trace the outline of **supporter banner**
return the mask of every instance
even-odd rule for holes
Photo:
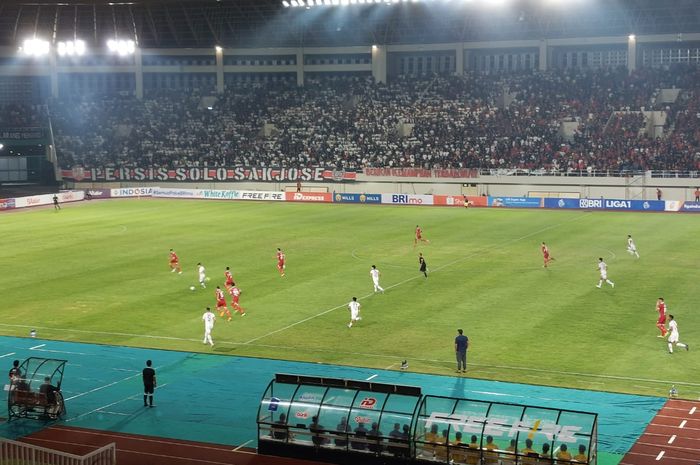
[[[54,194],[42,194],[44,195],[39,195],[24,197],[15,198],[15,208],[20,208],[52,204]],[[84,191],[67,191],[56,194],[60,203],[63,203],[84,200]]]
[[[399,194],[398,194],[381,194],[381,204],[391,204],[414,205],[433,205],[434,203],[432,195]]]
[[[210,181],[256,181],[265,182],[269,181],[286,182],[300,181],[304,182],[313,181],[333,181],[337,182],[356,181],[357,173],[353,171],[326,169],[322,167],[296,168],[244,167],[220,167],[216,168],[198,167],[169,169],[165,167],[134,168],[130,167],[113,168],[109,167],[87,168],[78,166],[62,171],[62,178],[77,181],[171,181],[175,182]]]
[[[601,210],[620,210],[643,211],[664,211],[666,207],[665,201],[651,200],[646,201],[640,200],[602,199],[565,199],[548,198],[544,199],[544,208],[576,209]]]
[[[434,195],[434,205],[464,207],[466,202],[468,202],[470,207],[472,206],[477,207],[483,207],[488,206],[487,197],[479,196],[466,196],[444,195]]]
[[[227,190],[186,189],[185,189],[155,187],[152,191],[152,197],[181,198],[219,200],[245,200],[268,201],[285,201],[285,194],[281,192],[255,191]]]
[[[325,192],[285,192],[285,201],[304,202],[332,202],[332,194]]]
[[[44,139],[45,135],[44,129],[40,127],[22,127],[20,128],[0,128],[0,140],[3,140],[7,145],[7,142],[23,141]]]
[[[539,198],[521,197],[494,197],[488,196],[488,205],[492,207],[526,208],[541,208],[543,199]]]
[[[83,190],[86,198],[90,197],[91,198],[111,198],[111,189],[93,188]]]
[[[376,204],[381,203],[381,194],[367,194],[345,193],[336,193],[333,199],[334,202],[339,203],[371,203]]]
[[[693,202],[688,201],[684,202],[680,210],[682,212],[687,212],[700,213],[700,202]]]
[[[15,200],[16,199],[13,198],[9,199],[0,199],[0,210],[5,210],[14,209],[15,207]]]
[[[365,176],[372,177],[400,177],[423,178],[474,178],[478,177],[478,169],[436,169],[406,168],[364,168],[363,172]]]
[[[119,188],[111,189],[110,194],[111,197],[135,197],[152,196],[154,189],[158,189],[158,187],[131,187],[127,188]]]

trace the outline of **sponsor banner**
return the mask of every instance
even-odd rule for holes
[[[526,208],[541,208],[543,199],[539,198],[521,197],[494,197],[488,196],[488,205],[492,207]]]
[[[642,211],[664,211],[666,207],[666,201],[650,200],[646,201],[638,200],[604,199],[605,198],[591,199],[584,198],[582,199],[547,198],[543,200],[545,208],[601,210],[619,210]]]
[[[346,193],[335,193],[333,199],[334,202],[339,203],[371,203],[376,204],[381,203],[381,194],[368,194]]]
[[[384,204],[418,205],[433,205],[434,203],[433,195],[399,194],[381,194],[381,203]]]
[[[667,211],[675,212],[680,211],[683,205],[683,201],[665,201],[665,206],[664,210]]]
[[[488,206],[487,197],[479,196],[446,195],[445,195],[434,195],[434,205],[449,206],[464,207],[467,202],[469,207],[483,207]]]
[[[693,202],[688,201],[684,202],[680,210],[682,212],[689,212],[700,213],[700,202]]]
[[[285,192],[285,201],[304,202],[332,202],[332,194],[325,192]]]
[[[14,209],[15,207],[15,201],[14,197],[9,199],[0,199],[0,210],[5,210]]]
[[[141,197],[145,196],[149,197],[153,195],[154,189],[158,189],[158,187],[130,187],[126,188],[117,188],[111,189],[110,193],[111,197]]]
[[[321,167],[293,168],[250,167],[195,167],[170,169],[166,167],[154,166],[146,168],[122,167],[118,168],[106,167],[88,168],[76,166],[69,169],[65,169],[61,171],[63,179],[78,181],[161,181],[184,182],[256,181],[261,182],[328,181],[339,182],[356,181],[357,175],[356,171],[336,170]]]
[[[155,197],[178,198],[219,200],[245,200],[268,201],[285,201],[285,195],[281,192],[255,191],[226,190],[189,189],[153,187],[151,196]]]
[[[20,208],[52,204],[54,194],[45,194],[39,195],[16,198],[15,201],[15,208]],[[67,191],[56,194],[60,203],[63,203],[84,200],[84,191],[80,190],[81,191]]]
[[[364,175],[370,177],[398,177],[421,178],[474,178],[478,177],[478,169],[437,169],[407,168],[365,168],[363,171]]]
[[[112,189],[92,188],[84,190],[86,199],[89,197],[93,199],[102,198],[110,198]]]

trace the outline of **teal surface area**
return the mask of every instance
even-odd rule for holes
[[[110,431],[252,447],[256,444],[256,416],[260,399],[274,373],[290,373],[363,380],[371,378],[373,382],[402,384],[422,387],[424,394],[447,396],[593,412],[599,415],[599,451],[620,454],[626,453],[665,402],[663,398],[630,395],[478,380],[462,377],[435,376],[416,373],[274,360],[52,341],[36,339],[1,337],[0,342],[0,357],[10,369],[12,360],[33,357],[68,359],[62,388],[67,408],[66,425]],[[155,395],[156,408],[143,408],[141,372],[147,359],[151,359],[157,372],[158,386]],[[34,421],[22,420],[0,424],[0,435],[15,438],[41,428],[42,424]],[[0,416],[7,417],[6,405],[4,401]]]

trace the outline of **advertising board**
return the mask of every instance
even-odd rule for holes
[[[470,207],[483,207],[488,206],[487,197],[479,196],[446,195],[434,195],[434,205],[447,206],[464,207],[466,202],[468,202]]]
[[[580,199],[550,198],[544,199],[544,208],[574,209],[599,210],[618,210],[641,211],[665,211],[667,202],[655,200],[633,200],[611,199],[598,198],[594,199],[584,198]]]
[[[285,192],[285,201],[302,202],[308,202],[325,203],[332,202],[332,194],[327,192]]]
[[[494,197],[488,196],[488,205],[492,207],[524,208],[541,208],[543,199],[539,198],[523,197]]]
[[[381,194],[373,194],[341,193],[334,193],[333,201],[337,203],[368,203],[377,204],[381,203]]]
[[[381,203],[384,204],[409,205],[434,205],[433,195],[400,194],[381,194]]]

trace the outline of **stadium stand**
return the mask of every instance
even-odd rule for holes
[[[143,100],[119,94],[106,99],[87,96],[51,103],[51,116],[61,166],[213,166],[255,165],[262,166],[300,166],[321,165],[340,168],[391,167],[517,169],[557,174],[606,170],[614,174],[643,170],[696,170],[700,168],[699,69],[693,66],[678,66],[639,70],[630,74],[624,69],[570,70],[500,74],[467,73],[463,76],[402,76],[385,84],[374,83],[371,77],[335,76],[308,79],[304,88],[290,80],[241,82],[227,88],[223,96],[213,97],[210,88],[152,92]],[[654,134],[646,113],[660,109],[667,115],[662,134]],[[678,88],[684,90],[674,105],[656,103],[661,88]],[[576,129],[571,135],[562,131],[562,121],[576,121]]]

